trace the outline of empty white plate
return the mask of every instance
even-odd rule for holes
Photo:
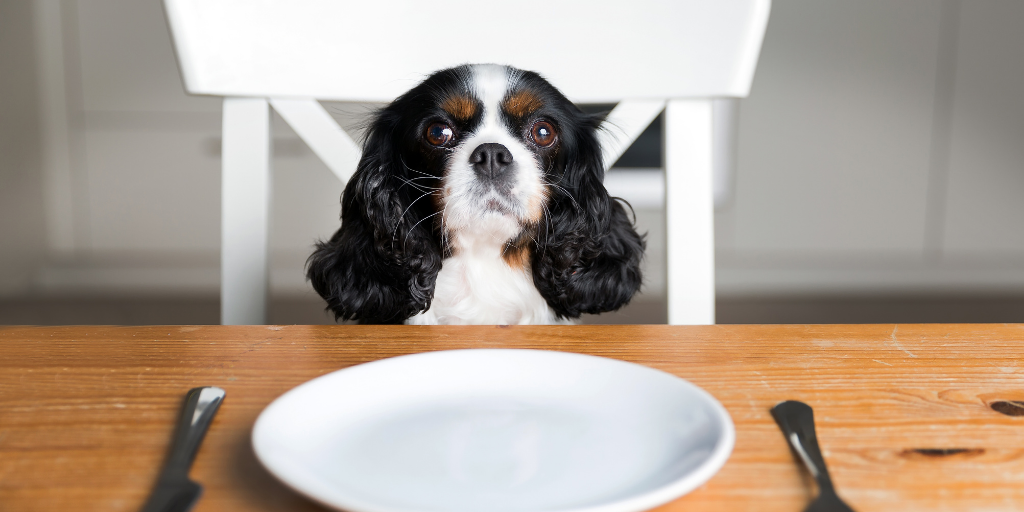
[[[253,446],[260,461],[278,478],[296,490],[328,506],[352,512],[618,512],[646,510],[677,498],[705,482],[726,462],[734,443],[734,428],[728,413],[711,395],[681,378],[640,365],[592,356],[548,351],[475,349],[426,353],[397,357],[347,368],[309,381],[279,397],[262,412],[253,430]]]

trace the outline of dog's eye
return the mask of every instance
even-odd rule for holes
[[[545,121],[538,121],[533,126],[531,130],[531,137],[536,144],[542,147],[550,146],[555,141],[555,136],[554,127],[549,123]]]
[[[438,146],[443,146],[452,140],[454,136],[453,128],[443,123],[433,123],[427,127],[425,135],[426,139],[431,145]]]

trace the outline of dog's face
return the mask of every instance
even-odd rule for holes
[[[425,123],[423,140],[428,151],[438,153],[442,162],[442,227],[452,239],[457,250],[472,237],[489,236],[510,240],[539,222],[547,195],[544,169],[554,170],[553,163],[559,145],[553,113],[559,98],[545,97],[540,87],[507,68],[495,66],[473,67],[470,76],[464,78],[461,90],[448,91],[440,102],[441,116],[429,118]]]
[[[510,245],[503,253],[509,261],[525,262],[520,241],[535,234],[553,188],[559,187],[565,171],[565,159],[558,156],[577,150],[578,131],[592,132],[598,121],[580,111],[547,82],[535,74],[497,65],[479,65],[449,69],[436,74],[394,103],[401,116],[402,160],[408,174],[406,186],[417,192],[423,202],[434,207],[432,223],[440,232],[446,253],[458,253],[479,242],[503,241]]]
[[[609,197],[602,184],[604,168],[596,136],[602,117],[585,114],[538,74],[498,65],[468,65],[439,71],[380,111],[369,126],[363,157],[343,196],[342,227],[329,242],[321,242],[308,262],[308,277],[338,317],[375,323],[399,322],[430,307],[436,277],[445,259],[486,246],[497,246],[506,264],[532,274],[533,284],[558,316],[571,317],[615,309],[627,302],[640,285],[639,263],[643,250],[643,239],[637,235],[620,204]]]

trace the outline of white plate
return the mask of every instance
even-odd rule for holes
[[[278,398],[261,413],[253,430],[253,446],[260,461],[282,482],[323,504],[352,512],[620,512],[645,510],[678,498],[708,480],[726,461],[734,445],[734,428],[728,413],[711,395],[681,378],[640,365],[598,357],[547,351],[474,349],[408,355],[351,367],[306,382]]]

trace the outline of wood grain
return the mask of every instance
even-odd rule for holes
[[[206,490],[195,511],[315,511],[323,509],[282,486],[256,462],[248,438],[255,418],[268,403],[287,390],[318,375],[360,363],[415,352],[476,347],[536,348],[593,354],[640,363],[679,375],[708,390],[726,406],[737,427],[736,447],[727,465],[705,486],[658,510],[662,512],[727,510],[800,511],[815,491],[809,478],[799,468],[767,410],[784,399],[803,400],[814,407],[822,449],[840,494],[858,511],[1024,510],[1024,417],[993,411],[1024,399],[1024,325],[997,325],[613,326],[475,327],[277,326],[0,328],[0,509],[7,511],[137,511],[149,492],[166,451],[185,391],[199,385],[218,385],[228,393],[197,458],[192,475]]]

